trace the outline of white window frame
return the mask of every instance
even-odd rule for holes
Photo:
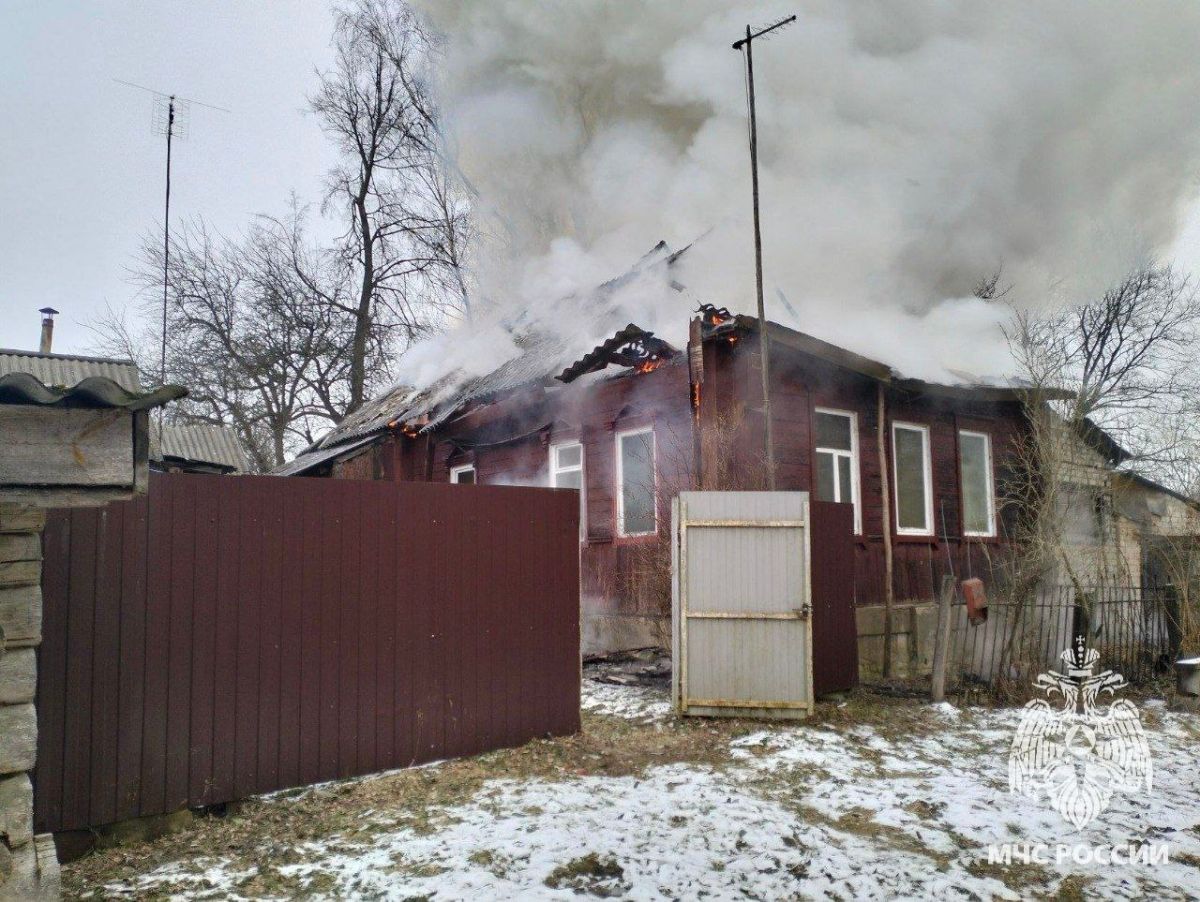
[[[461,474],[469,471],[475,474],[475,480],[474,484],[478,484],[478,476],[475,465],[473,464],[465,464],[451,467],[449,473],[451,484],[465,484],[458,481]]]
[[[837,466],[837,457],[849,457],[851,468],[851,502],[854,508],[854,535],[861,535],[862,530],[861,521],[859,454],[857,427],[857,417],[856,412],[822,407],[814,407],[814,414],[836,415],[850,420],[851,450],[829,448],[816,446],[814,437],[814,452],[833,454],[835,459],[834,476],[835,494],[840,490]],[[815,437],[815,418],[814,420],[814,435]]]
[[[933,535],[933,498],[931,444],[930,430],[928,426],[915,423],[892,421],[892,456],[893,482],[892,489],[895,511],[895,527],[898,535],[928,536]],[[901,429],[918,432],[922,435],[924,492],[926,529],[903,528],[900,526],[899,501],[898,456],[896,450],[896,432]]]
[[[658,528],[657,489],[657,456],[656,439],[653,427],[643,427],[618,432],[615,437],[614,449],[615,453],[616,497],[616,516],[617,536],[623,538],[632,538],[657,534]],[[651,466],[654,480],[652,510],[653,514],[653,527],[647,531],[631,533],[625,531],[623,486],[624,484],[622,442],[624,438],[641,434],[650,434]]]
[[[581,441],[571,440],[550,444],[549,449],[549,465],[550,487],[558,488],[558,477],[560,473],[580,472],[580,530],[581,536],[586,536],[587,532],[586,483],[585,452]],[[579,465],[563,467],[558,464],[558,453],[562,448],[579,447]]]
[[[963,535],[970,537],[996,537],[995,494],[994,467],[993,462],[992,443],[990,434],[973,430],[960,429],[958,435],[984,438],[986,469],[985,467],[987,498],[987,517],[989,528],[986,532],[965,530],[965,510],[960,511],[964,518],[964,524]],[[962,492],[962,458],[960,449],[959,458],[960,501],[960,508],[965,498],[965,492]]]

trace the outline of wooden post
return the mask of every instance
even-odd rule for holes
[[[892,652],[893,634],[892,609],[894,601],[892,532],[888,470],[888,460],[886,450],[886,434],[887,430],[884,385],[881,381],[877,386],[877,441],[880,471],[881,487],[882,534],[884,551],[885,589],[883,668],[883,678],[890,679],[892,675]]]
[[[934,646],[931,697],[934,702],[942,702],[945,696],[945,686],[952,622],[952,606],[955,593],[955,577],[946,574],[943,578],[939,600],[937,624]]]

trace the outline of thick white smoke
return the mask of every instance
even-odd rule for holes
[[[908,373],[934,378],[939,363],[985,373],[1005,366],[996,324],[1005,312],[964,298],[1001,264],[1019,302],[1082,297],[1115,277],[1139,257],[1168,248],[1195,193],[1200,139],[1200,5],[1193,2],[807,2],[803,4],[646,0],[427,0],[421,7],[447,39],[441,91],[459,163],[475,186],[493,239],[480,271],[485,292],[516,307],[537,305],[615,274],[662,238],[676,248],[707,232],[688,259],[685,280],[697,297],[750,313],[754,305],[743,57],[729,46],[746,27],[797,11],[798,22],[755,50],[768,312],[774,318],[898,363]]]

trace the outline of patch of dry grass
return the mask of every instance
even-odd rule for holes
[[[721,767],[729,762],[729,741],[759,727],[749,721],[674,719],[658,724],[645,724],[608,716],[584,714],[582,731],[571,736],[531,741],[523,746],[365,779],[350,780],[243,802],[229,816],[202,818],[181,832],[136,844],[100,850],[63,867],[64,897],[78,899],[110,882],[129,880],[173,861],[199,875],[202,858],[226,857],[239,866],[258,869],[237,888],[246,896],[265,896],[293,891],[299,888],[277,872],[276,866],[300,863],[297,844],[337,836],[350,848],[379,834],[406,828],[426,834],[448,823],[447,809],[471,800],[486,781],[497,778],[558,780],[582,776],[636,776],[653,766],[680,762]]]
[[[300,844],[333,839],[352,854],[381,834],[406,829],[426,835],[450,823],[452,809],[475,798],[486,781],[499,778],[561,780],[584,776],[638,776],[657,765],[684,763],[721,769],[732,763],[730,741],[769,726],[752,720],[672,718],[656,723],[641,723],[617,717],[584,713],[582,731],[572,736],[532,741],[522,746],[370,778],[340,782],[242,802],[228,816],[203,818],[181,832],[136,844],[100,850],[62,868],[65,898],[101,897],[104,884],[129,881],[169,863],[194,877],[193,886],[202,890],[204,860],[228,859],[233,869],[248,871],[236,889],[247,897],[289,897],[332,888],[329,875],[307,874],[302,880],[279,873],[280,866],[304,863]],[[819,704],[812,718],[794,723],[794,729],[845,731],[866,725],[887,739],[901,739],[937,729],[925,703],[858,690],[847,694],[843,702]],[[801,767],[773,777],[789,784],[799,802],[808,769]],[[865,816],[860,822],[833,824],[838,829],[878,831]],[[395,872],[417,875],[420,864],[396,859]],[[479,864],[501,873],[509,863],[499,857]],[[899,833],[879,839],[910,846]],[[859,753],[870,759],[872,750],[860,746]]]

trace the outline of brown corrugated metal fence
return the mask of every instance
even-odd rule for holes
[[[814,692],[818,697],[826,693],[851,689],[858,683],[857,628],[854,599],[855,585],[854,505],[812,500],[810,504],[812,527],[811,534],[813,678]]]
[[[573,733],[579,726],[578,505],[574,492],[523,488],[256,477],[153,475],[148,498],[51,515],[45,531],[44,632],[38,686],[39,742],[35,797],[37,831],[69,830],[243,798],[249,795],[519,744],[537,735]]]

